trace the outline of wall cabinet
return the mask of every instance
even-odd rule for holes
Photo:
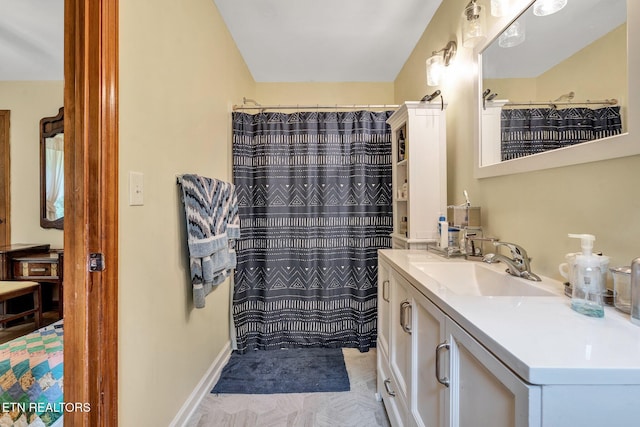
[[[527,384],[520,379],[419,291],[399,273],[381,261],[379,265],[379,273],[384,286],[387,290],[380,293],[378,304],[380,312],[378,330],[384,332],[379,336],[378,365],[378,393],[385,404],[392,426],[463,426],[520,427],[541,425],[541,387]]]
[[[437,223],[439,215],[446,213],[447,192],[446,155],[446,104],[419,102],[405,102],[387,121],[392,130],[393,229],[392,238],[393,248],[426,248],[426,243],[438,240]]]

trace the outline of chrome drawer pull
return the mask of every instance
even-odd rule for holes
[[[44,268],[33,268],[32,267],[31,272],[44,272],[47,270]]]
[[[411,311],[410,310],[412,309],[411,304],[407,299],[400,304],[400,323],[402,328],[406,333],[411,334],[411,326],[406,319],[406,313]],[[409,318],[410,320],[410,315]]]
[[[440,378],[440,358],[439,356],[440,350],[444,349],[449,350],[451,345],[446,341],[440,344],[436,347],[435,354],[435,374],[437,381],[446,387],[449,387],[450,383],[448,377]]]
[[[390,383],[391,383],[390,379],[385,379],[383,383],[386,391],[391,397],[395,397],[396,395],[396,393],[392,390],[390,388]]]

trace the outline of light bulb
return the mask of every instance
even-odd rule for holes
[[[533,6],[533,11],[534,15],[539,16],[545,16],[550,15],[557,12],[566,6],[568,0],[537,0]]]
[[[441,54],[435,54],[426,60],[426,64],[427,86],[436,86],[440,84],[442,77],[444,73],[444,67],[443,58]]]
[[[525,28],[524,23],[519,20],[509,26],[499,37],[498,42],[500,47],[505,48],[513,47],[518,45],[524,42],[525,38]]]
[[[491,15],[495,17],[501,17],[506,15],[509,11],[509,9],[508,0],[491,0],[491,5],[490,7],[491,11]]]

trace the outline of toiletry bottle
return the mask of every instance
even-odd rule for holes
[[[407,232],[408,234],[408,223],[406,215],[405,217],[402,217],[400,224],[400,233],[402,234],[406,237],[408,237]]]
[[[605,284],[603,271],[603,267],[608,265],[608,257],[594,255],[592,252],[595,236],[588,234],[569,234],[569,237],[581,239],[581,246],[582,252],[576,255],[573,276],[575,282],[573,286],[572,293],[571,308],[577,312],[592,317],[604,317],[604,308],[603,297],[605,290]],[[605,267],[604,274],[607,271]]]
[[[399,162],[405,160],[405,150],[406,148],[405,143],[405,139],[404,134],[402,130],[400,130],[398,136],[398,160]]]
[[[442,249],[448,247],[448,228],[449,226],[444,215],[441,213],[438,220],[438,227],[439,245]]]

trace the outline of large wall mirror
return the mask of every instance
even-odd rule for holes
[[[509,16],[491,19],[488,41],[476,49],[478,63],[475,168],[475,176],[479,178],[517,173],[640,154],[640,136],[633,131],[640,126],[640,83],[632,77],[640,73],[640,3],[629,0],[568,0],[565,7],[555,13],[543,16],[533,13],[534,6],[542,1],[519,0]]]
[[[40,122],[40,223],[43,228],[63,229],[64,217],[64,109],[62,106],[56,116],[43,118]]]

